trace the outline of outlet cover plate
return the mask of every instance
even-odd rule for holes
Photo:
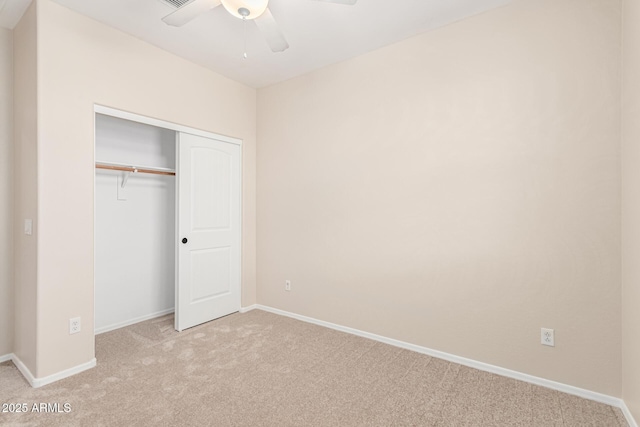
[[[75,317],[77,318],[73,318],[69,319],[69,334],[73,334],[78,333],[81,331],[81,318],[79,317]]]
[[[541,328],[541,344],[543,345],[555,347],[554,336],[554,330],[552,329],[545,328]]]

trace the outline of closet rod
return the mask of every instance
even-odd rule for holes
[[[143,173],[164,175],[168,175],[175,176],[175,171],[159,169],[155,169],[146,167],[140,167],[128,166],[116,165],[100,163],[96,163],[95,166],[98,169],[102,169],[122,171],[136,173]]]

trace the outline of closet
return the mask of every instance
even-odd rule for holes
[[[241,209],[241,146],[238,140],[102,107],[95,107],[95,332],[100,333],[176,311],[175,328],[181,330],[238,311],[240,307]]]

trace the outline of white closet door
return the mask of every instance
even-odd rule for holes
[[[241,194],[241,149],[238,145],[184,133],[178,133],[177,205],[178,255],[175,326],[178,331],[239,311],[241,303],[241,212],[240,208]]]

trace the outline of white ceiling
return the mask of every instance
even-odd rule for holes
[[[310,0],[270,0],[269,7],[290,45],[289,49],[281,53],[272,53],[253,22],[247,22],[247,47],[248,59],[243,60],[243,22],[229,14],[223,7],[215,8],[179,28],[167,26],[160,19],[176,9],[161,0],[53,0],[60,4],[235,80],[257,88],[262,87],[300,75],[333,63],[339,62],[431,29],[507,4],[513,0],[359,0],[355,6],[349,6]],[[26,0],[0,0],[0,5],[3,1],[21,3]]]

